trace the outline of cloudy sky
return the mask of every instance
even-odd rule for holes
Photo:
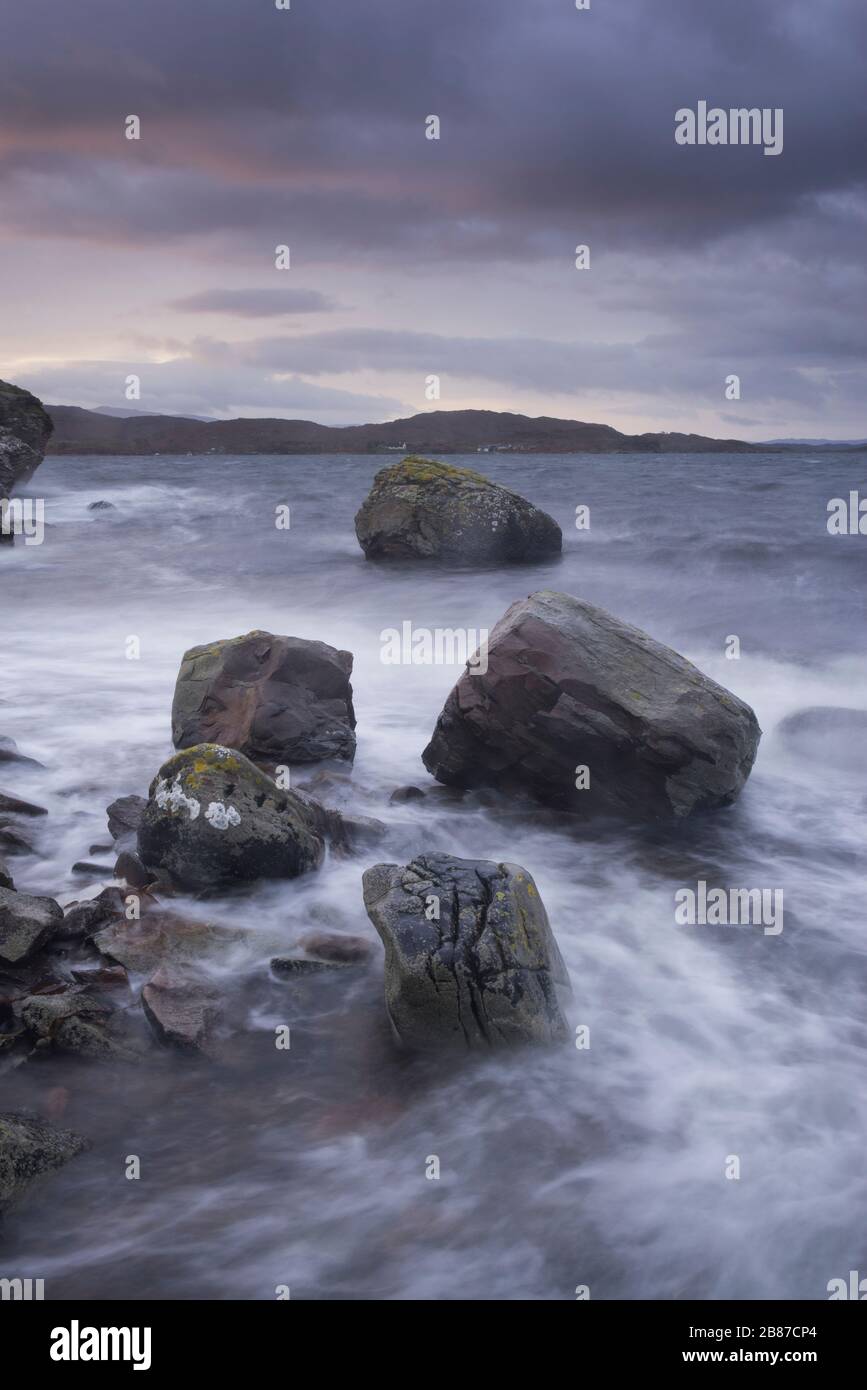
[[[865,105],[866,0],[594,0],[585,12],[570,0],[292,0],[288,11],[269,0],[42,0],[6,9],[0,66],[0,373],[55,403],[123,407],[126,375],[141,375],[141,410],[221,416],[276,415],[340,424],[386,419],[430,408],[484,407],[608,422],[623,430],[674,429],[748,437],[867,437],[867,151]],[[675,112],[704,100],[712,106],[784,109],[784,149],[776,158],[753,146],[681,146],[674,140]],[[291,269],[275,269],[275,247],[291,247]],[[577,244],[590,246],[590,269],[574,268]],[[425,400],[425,379],[440,377],[440,401]],[[741,400],[725,399],[728,375],[740,376]],[[141,139],[124,137],[129,115],[140,117]],[[429,115],[440,117],[440,140],[425,138]]]

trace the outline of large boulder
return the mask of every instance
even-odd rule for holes
[[[563,1040],[569,1033],[556,990],[569,987],[568,976],[533,878],[520,866],[462,859],[443,854],[427,854],[404,866],[379,863],[362,876],[365,907],[385,946],[385,992],[387,1009],[397,1040],[410,1049],[423,1050],[450,1045],[467,1048],[493,1048],[526,1042],[549,1043]]]
[[[204,890],[260,878],[292,878],[319,865],[324,853],[325,827],[315,803],[288,790],[284,790],[242,754],[223,746],[203,744],[176,754],[162,766],[150,787],[148,804],[138,830],[138,850],[143,863],[185,889]]]
[[[52,421],[39,400],[28,391],[0,379],[0,499],[11,497],[14,488],[27,482],[43,459],[46,445],[53,429]]]
[[[754,762],[761,731],[751,708],[671,649],[599,608],[562,593],[542,590],[511,606],[494,628],[489,639],[487,671],[463,675],[449,695],[422,760],[437,780],[455,787],[495,786],[505,790],[523,789],[543,802],[572,811],[607,811],[645,818],[680,817],[733,802],[743,787]]]
[[[63,910],[53,899],[26,895],[7,888],[0,888],[0,964],[17,965],[22,963],[41,949],[58,929],[63,920]]]
[[[53,428],[50,417],[36,397],[7,381],[0,381],[0,544],[15,545],[15,528],[12,517],[6,515],[7,503],[15,489],[29,482],[45,455],[45,446]]]
[[[353,760],[356,742],[351,683],[352,655],[321,642],[255,631],[241,637],[192,648],[184,656],[177,681],[172,712],[172,730],[175,747],[185,748],[202,743],[214,743],[238,750],[257,763],[305,763],[327,758]]]
[[[38,1117],[26,1112],[0,1112],[0,1213],[18,1201],[35,1180],[58,1168],[89,1147],[87,1141],[72,1132],[57,1129]]]
[[[458,561],[466,564],[529,561],[557,554],[562,550],[562,531],[553,519],[518,495],[470,470],[411,456],[377,473],[371,491],[355,517],[356,535],[368,560],[421,559]]]

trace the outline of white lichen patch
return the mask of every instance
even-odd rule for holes
[[[183,809],[188,810],[191,822],[198,817],[200,810],[200,803],[196,798],[189,796],[184,792],[180,776],[177,776],[170,789],[166,779],[160,778],[158,782],[155,797],[156,803],[161,809],[173,812]]]
[[[241,818],[236,808],[230,805],[226,807],[223,803],[211,802],[205,813],[205,818],[215,829],[224,830],[241,823]]]

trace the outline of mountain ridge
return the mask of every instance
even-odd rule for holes
[[[479,410],[433,411],[379,424],[329,426],[302,419],[251,418],[211,421],[181,416],[153,414],[118,416],[74,406],[46,406],[54,424],[49,454],[253,454],[410,453],[461,454],[478,452],[543,453],[676,453],[759,452],[786,446],[676,432],[648,432],[631,436],[606,425],[545,416],[531,417],[515,413]]]

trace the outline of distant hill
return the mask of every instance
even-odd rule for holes
[[[206,421],[176,416],[147,414],[126,417],[67,406],[47,406],[55,427],[49,450],[52,454],[78,453],[132,455],[205,453],[244,454],[375,453],[384,452],[449,454],[491,450],[526,453],[752,452],[761,446],[734,439],[719,440],[693,434],[661,433],[627,435],[607,425],[483,410],[434,411],[382,424],[333,427],[302,420],[240,418],[226,421]]]

